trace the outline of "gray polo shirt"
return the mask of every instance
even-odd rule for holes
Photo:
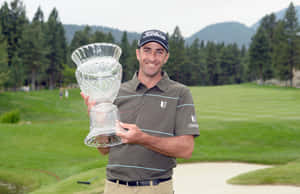
[[[144,132],[154,136],[169,137],[184,135],[190,135],[199,136],[199,128],[196,120],[195,109],[191,93],[187,87],[177,82],[170,80],[165,71],[162,78],[155,87],[148,89],[137,79],[137,74],[129,81],[122,84],[118,96],[114,103],[118,106],[120,113],[120,120],[125,123],[135,124]],[[145,147],[134,144],[123,144],[110,148],[109,158],[109,162],[107,166],[107,179],[116,179],[128,181],[142,180],[146,180],[171,177],[173,173],[173,169],[176,165],[176,159],[153,151]]]

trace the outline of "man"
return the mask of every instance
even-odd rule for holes
[[[149,30],[142,33],[136,52],[137,59],[139,62],[139,70],[130,81],[123,83],[115,102],[120,112],[120,120],[119,125],[123,128],[116,133],[122,140],[123,144],[108,148],[97,148],[103,154],[109,154],[109,162],[107,166],[107,179],[104,194],[131,194],[135,193],[148,194],[169,194],[173,193],[172,179],[173,169],[176,165],[176,158],[183,158],[187,159],[191,157],[194,147],[194,137],[199,135],[198,125],[196,119],[195,110],[191,94],[187,87],[177,82],[170,80],[166,72],[162,71],[163,65],[167,62],[169,55],[168,39],[165,33],[158,30]],[[93,102],[89,102],[87,96],[82,95],[89,109],[93,106]]]

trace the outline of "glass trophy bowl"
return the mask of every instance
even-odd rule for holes
[[[91,109],[89,113],[90,119],[90,131],[85,140],[85,144],[91,147],[109,147],[121,144],[121,139],[116,134],[116,121],[119,120],[119,113],[117,108],[113,103],[118,93],[121,83],[122,71],[122,67],[118,61],[121,54],[121,48],[115,44],[105,43],[94,43],[92,44],[86,45],[79,48],[74,51],[71,56],[72,60],[76,63],[77,67],[75,74],[77,81],[82,92],[87,96],[89,96],[89,100],[95,101],[97,103]]]

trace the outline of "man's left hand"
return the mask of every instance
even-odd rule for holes
[[[116,135],[120,137],[121,137],[123,143],[134,144],[138,144],[142,142],[142,137],[145,135],[138,126],[134,124],[131,124],[119,122],[117,124],[119,129],[117,131]]]

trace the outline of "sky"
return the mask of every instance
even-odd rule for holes
[[[242,23],[247,26],[251,26],[264,16],[273,12],[276,12],[288,7],[291,1],[296,6],[300,5],[300,0],[204,0],[152,0],[150,1],[136,0],[49,0],[22,0],[26,8],[26,15],[31,21],[39,5],[44,13],[45,21],[55,6],[58,11],[61,22],[65,24],[97,25],[114,28],[121,30],[125,30],[129,32],[136,32],[140,33],[149,29],[158,29],[172,34],[176,26],[179,26],[181,32],[184,37],[188,37],[209,25],[224,22],[231,22],[233,21]],[[13,0],[0,0],[0,6],[5,1],[9,3]]]

